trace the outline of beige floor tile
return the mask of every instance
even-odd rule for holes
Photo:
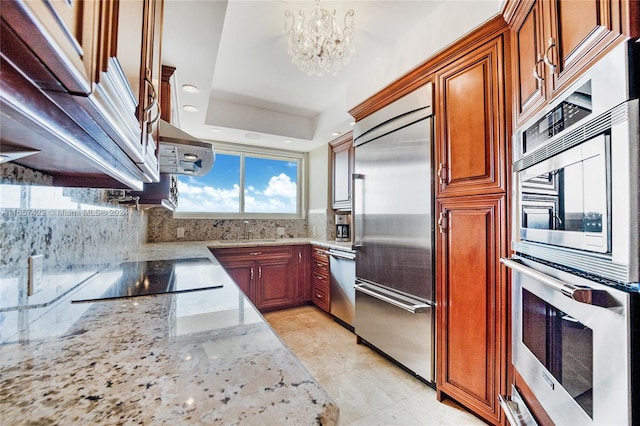
[[[453,425],[462,426],[483,425],[483,422],[451,401],[438,402],[434,390],[378,353],[365,345],[358,345],[354,334],[333,320],[331,316],[311,305],[298,308],[268,313],[264,316],[283,341],[313,375],[340,407],[340,422],[342,426],[381,425]]]

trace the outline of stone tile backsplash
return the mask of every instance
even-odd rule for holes
[[[38,186],[48,180],[25,169],[11,165],[0,167],[0,281],[0,310],[10,307],[48,303],[106,265],[121,261],[146,241],[146,216],[143,211],[119,206],[109,201],[105,190],[46,186]],[[39,293],[27,297],[28,260],[31,255],[42,255],[43,273],[43,285]]]
[[[198,219],[174,218],[172,212],[162,208],[153,208],[148,211],[148,230],[147,237],[149,243],[162,242],[186,241],[227,240],[250,239],[268,239],[281,238],[277,234],[277,227],[283,227],[285,233],[282,238],[303,238],[308,237],[307,220],[303,219]],[[184,238],[177,238],[178,228],[182,228],[184,232]]]

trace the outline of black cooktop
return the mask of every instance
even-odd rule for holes
[[[124,262],[116,266],[103,270],[80,291],[72,296],[72,303],[89,302],[172,293],[179,293],[213,289],[223,287],[223,285],[215,282],[217,264],[213,264],[208,258],[191,258],[187,259],[178,259],[151,261],[136,261]]]

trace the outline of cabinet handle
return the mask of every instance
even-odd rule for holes
[[[259,272],[259,279],[263,278],[262,277],[262,271],[261,267],[258,268]]]
[[[250,255],[255,256],[261,255],[263,253],[259,252],[250,252]]]
[[[250,279],[253,280],[254,278],[254,270],[253,266],[250,270]]]
[[[544,61],[545,63],[549,68],[552,74],[556,72],[556,65],[552,63],[549,57],[549,55],[551,51],[556,45],[555,41],[553,38],[549,38],[548,43],[548,47],[544,57]]]
[[[298,252],[298,259],[299,263],[302,263],[302,253],[300,252]]]
[[[153,84],[146,75],[145,82],[149,87],[151,91],[150,98],[150,103],[146,106],[144,110],[144,114],[145,118],[149,115],[151,110],[156,107],[156,114],[154,118],[147,120],[147,133],[151,133],[153,125],[159,121],[161,114],[161,109],[158,100],[157,92]]]
[[[445,234],[446,232],[447,225],[446,214],[446,210],[442,210],[439,214],[438,222],[437,223],[441,234]]]
[[[446,167],[444,163],[440,163],[438,168],[437,175],[439,179],[440,183],[440,184],[444,186],[446,183],[445,178],[446,180]]]
[[[316,298],[321,299],[322,299],[322,295],[317,293],[316,294]]]
[[[316,274],[315,277],[317,279],[323,281],[324,279],[325,278],[321,276]]]
[[[538,58],[533,68],[533,75],[536,80],[537,80],[538,84],[538,85],[542,85],[544,78],[538,72],[538,68],[540,63],[545,62],[544,58],[542,54],[538,54]]]

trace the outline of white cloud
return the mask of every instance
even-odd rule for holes
[[[179,198],[178,211],[187,212],[230,212],[237,213],[239,209],[239,200],[240,188],[236,183],[232,189],[218,188],[201,184],[195,179],[190,179],[189,183],[178,181]],[[297,186],[287,174],[281,173],[280,175],[271,177],[265,190],[261,191],[253,186],[248,186],[244,192],[245,211],[256,213],[296,213]]]
[[[275,196],[276,197],[295,198],[297,191],[297,186],[295,182],[292,182],[290,177],[283,173],[279,174],[281,175],[271,177],[268,186],[264,192],[265,195],[269,197]]]

